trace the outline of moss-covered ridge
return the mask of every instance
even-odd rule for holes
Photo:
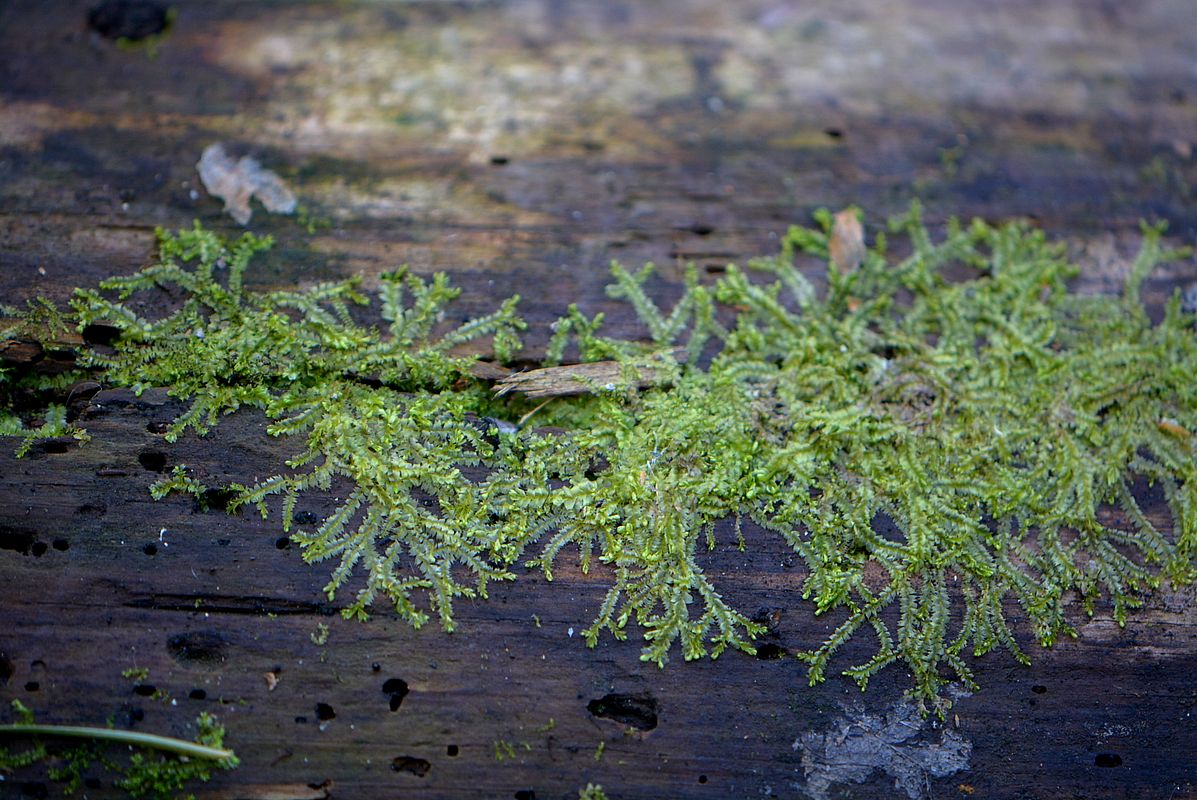
[[[369,302],[352,280],[295,292],[247,293],[240,281],[252,254],[268,243],[248,236],[229,244],[200,228],[162,237],[159,264],[75,295],[74,322],[119,325],[114,351],[83,357],[110,385],[165,386],[192,403],[167,436],[207,428],[243,404],[261,409],[272,419],[271,434],[305,436],[306,452],[278,475],[238,491],[237,506],[282,495],[282,525],[290,530],[297,496],[347,477],[353,488],[333,515],[292,533],[308,561],[333,560],[329,596],[351,583],[358,593],[345,613],[360,616],[381,596],[417,627],[433,612],[451,629],[454,598],[480,596],[522,559],[546,571],[568,550],[608,564],[615,578],[586,637],[592,644],[604,629],[621,638],[633,619],[644,634],[643,658],[663,664],[676,641],[688,659],[734,647],[750,651],[759,626],[728,605],[694,559],[719,519],[748,517],[784,539],[806,563],[804,594],[820,613],[838,612],[846,619],[822,646],[803,655],[813,682],[823,679],[830,656],[863,626],[878,640],[874,657],[845,671],[864,686],[877,669],[905,662],[921,699],[934,701],[949,678],[972,682],[965,657],[1001,646],[1025,661],[1006,624],[1002,604],[1017,601],[1044,646],[1071,632],[1064,613],[1068,600],[1110,598],[1119,622],[1159,581],[1191,582],[1197,541],[1197,487],[1191,432],[1197,429],[1197,340],[1177,297],[1154,326],[1139,302],[1139,286],[1156,262],[1179,255],[1160,250],[1160,228],[1145,227],[1143,246],[1120,297],[1072,296],[1064,250],[1024,225],[950,224],[941,242],[928,235],[916,207],[889,228],[909,241],[909,256],[890,258],[883,236],[851,271],[828,266],[826,292],[817,292],[793,264],[800,254],[831,260],[833,217],[820,213],[817,228],[790,228],[778,256],[748,262],[766,283],[733,266],[711,287],[689,271],[683,296],[671,310],[658,309],[642,289],[648,270],[632,274],[615,265],[611,294],[630,302],[647,327],[648,341],[627,342],[601,336],[601,321],[574,309],[555,326],[548,361],[577,349],[582,360],[614,359],[623,365],[623,380],[544,407],[535,419],[568,432],[541,433],[509,424],[529,410],[525,401],[496,398],[453,348],[488,336],[500,361],[519,348],[513,298],[485,318],[446,330],[443,310],[456,294],[439,275],[430,284],[402,272],[385,276],[379,294],[383,327],[358,324],[349,308]],[[187,299],[167,317],[145,320],[121,301],[156,286],[177,286]],[[1161,486],[1174,520],[1169,532],[1155,529],[1131,494],[1135,479]],[[180,469],[155,491],[198,490]],[[882,537],[872,524],[879,513],[893,520],[900,535]],[[942,275],[948,265],[970,268],[975,278],[951,282]],[[636,390],[648,368],[655,386]]]

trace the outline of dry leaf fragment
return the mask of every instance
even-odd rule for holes
[[[272,692],[278,684],[279,680],[278,674],[273,671],[268,671],[263,674],[268,690]]]
[[[216,143],[206,148],[197,164],[197,170],[201,180],[209,194],[224,200],[226,212],[239,224],[246,225],[251,218],[250,199],[255,196],[263,206],[272,213],[293,214],[297,206],[297,198],[275,172],[263,168],[256,160],[247,156],[236,161],[227,154],[222,144]]]
[[[1183,441],[1189,439],[1192,435],[1190,431],[1171,418],[1162,418],[1157,423],[1157,427],[1160,431]]]
[[[521,393],[530,398],[583,395],[605,390],[627,389],[625,366],[617,361],[599,361],[543,368],[512,374],[495,382],[496,396],[502,396],[513,391]],[[636,388],[644,388],[661,384],[663,376],[660,370],[650,365],[638,365],[636,369],[637,376]],[[680,362],[686,359],[685,349],[673,350],[674,359]]]
[[[858,268],[865,258],[866,252],[863,229],[856,211],[848,208],[835,214],[829,246],[830,260],[842,274],[847,274]]]
[[[521,393],[530,398],[579,395],[593,393],[597,387],[615,387],[622,384],[623,366],[614,360],[543,368],[513,374],[496,382],[496,394],[500,396],[513,391]]]

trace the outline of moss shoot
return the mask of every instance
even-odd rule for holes
[[[109,350],[83,352],[79,363],[109,385],[164,387],[190,404],[166,435],[208,431],[222,415],[248,405],[268,415],[272,435],[303,437],[305,452],[270,479],[236,488],[235,506],[277,504],[282,524],[310,562],[331,562],[330,599],[355,579],[345,614],[361,618],[382,601],[418,628],[433,616],[452,630],[454,600],[481,596],[523,561],[551,574],[562,554],[576,553],[584,570],[597,558],[615,576],[585,636],[591,645],[605,632],[622,639],[633,620],[644,636],[643,659],[663,665],[677,645],[686,660],[752,646],[762,627],[728,604],[695,559],[720,519],[750,519],[782,539],[804,562],[803,593],[818,614],[838,613],[844,620],[822,645],[800,655],[817,683],[838,649],[860,631],[876,639],[873,658],[843,670],[863,687],[878,670],[899,662],[912,671],[914,695],[942,712],[945,682],[973,683],[966,657],[1002,647],[1025,662],[1004,613],[1016,603],[1041,645],[1072,634],[1065,607],[1075,599],[1090,613],[1106,597],[1119,621],[1164,579],[1177,586],[1193,581],[1197,538],[1197,492],[1192,431],[1197,430],[1197,339],[1177,296],[1154,325],[1140,302],[1139,287],[1153,265],[1181,254],[1161,251],[1159,227],[1144,227],[1142,248],[1120,296],[1074,296],[1065,285],[1076,272],[1059,246],[1025,225],[956,224],[934,241],[915,208],[889,225],[909,255],[890,257],[883,235],[847,269],[835,265],[833,217],[820,212],[816,228],[791,227],[778,255],[729,269],[710,286],[688,271],[683,296],[672,308],[659,308],[642,288],[651,268],[632,273],[615,264],[610,294],[631,304],[647,330],[644,342],[603,337],[601,320],[574,308],[555,325],[547,360],[616,361],[621,379],[548,404],[536,416],[552,433],[511,425],[530,411],[530,401],[496,396],[457,352],[476,339],[503,362],[519,350],[515,297],[487,316],[451,328],[446,310],[457,294],[442,274],[426,282],[402,270],[384,276],[373,300],[352,279],[293,291],[249,292],[241,281],[252,256],[270,243],[247,235],[230,243],[201,228],[161,236],[158,263],[75,295],[69,317],[79,327],[102,322],[121,331]],[[352,487],[338,509],[316,525],[295,525],[295,501],[344,477]],[[185,299],[166,317],[145,318],[123,303],[133,294],[162,288]],[[1130,489],[1137,482],[1159,486],[1173,517],[1166,531],[1151,523]],[[826,291],[816,291],[794,264],[799,255],[828,261]],[[204,490],[180,468],[154,488],[156,495]],[[376,302],[382,326],[361,325],[351,309]],[[894,521],[898,534],[883,537],[873,525],[880,514]],[[946,267],[974,277],[948,281]]]

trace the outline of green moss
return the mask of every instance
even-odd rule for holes
[[[182,791],[188,783],[209,781],[213,768],[233,769],[239,762],[233,752],[223,749],[224,728],[210,714],[202,713],[196,720],[197,735],[194,743],[165,737],[107,728],[84,728],[73,726],[36,725],[31,711],[18,701],[12,703],[16,725],[0,725],[0,734],[31,739],[31,748],[14,754],[0,747],[0,770],[6,773],[29,767],[52,758],[52,765],[47,772],[49,778],[62,785],[63,794],[69,796],[80,789],[86,774],[98,768],[115,778],[114,785],[135,800],[194,800],[194,795]],[[48,737],[59,739],[85,739],[85,743],[69,747],[46,745],[43,739]],[[117,742],[120,746],[117,752],[128,753],[127,759],[109,757],[101,742]]]
[[[1026,661],[1007,624],[1004,605],[1016,602],[1042,645],[1072,633],[1065,606],[1075,596],[1089,613],[1107,597],[1119,622],[1161,581],[1192,582],[1197,541],[1197,484],[1190,431],[1197,430],[1197,350],[1191,318],[1175,297],[1154,326],[1139,301],[1139,285],[1156,262],[1179,255],[1160,251],[1160,228],[1144,227],[1144,245],[1120,297],[1071,296],[1065,284],[1076,272],[1059,247],[1023,225],[950,224],[943,241],[932,241],[915,208],[889,227],[909,242],[910,256],[890,258],[883,236],[851,274],[828,269],[826,291],[818,294],[793,264],[801,254],[827,260],[832,216],[820,213],[818,228],[791,228],[778,256],[749,262],[764,284],[734,265],[711,287],[689,270],[682,299],[670,310],[659,309],[642,289],[651,267],[634,274],[614,265],[611,295],[629,302],[646,325],[649,344],[611,339],[576,307],[555,325],[548,362],[575,348],[584,360],[617,359],[624,379],[582,397],[551,402],[536,419],[570,431],[546,436],[514,425],[531,407],[521,400],[496,399],[453,348],[487,338],[501,361],[519,347],[514,297],[489,316],[453,328],[444,321],[455,292],[441,275],[427,283],[402,271],[383,276],[379,297],[383,327],[361,325],[350,309],[370,303],[353,280],[293,292],[248,293],[240,283],[247,263],[270,242],[246,236],[230,244],[199,228],[161,237],[159,264],[76,295],[73,321],[120,326],[114,352],[81,357],[111,385],[164,386],[191,403],[167,434],[204,433],[224,414],[249,405],[271,417],[270,434],[303,436],[305,451],[276,476],[237,490],[235,505],[267,506],[280,495],[282,527],[291,531],[298,495],[349,481],[341,506],[320,523],[291,533],[308,561],[331,561],[330,599],[360,575],[345,615],[361,617],[380,599],[417,627],[433,614],[451,631],[456,598],[485,597],[489,581],[510,579],[521,560],[551,574],[563,551],[576,551],[585,571],[596,558],[609,568],[613,581],[585,638],[592,646],[604,631],[622,639],[633,621],[644,634],[643,659],[664,665],[676,642],[687,660],[733,647],[750,652],[760,626],[729,605],[695,559],[720,520],[749,518],[793,548],[805,565],[804,597],[841,622],[826,642],[804,655],[812,682],[821,681],[835,652],[863,628],[878,642],[874,657],[844,671],[864,686],[881,667],[901,662],[913,673],[915,695],[941,709],[945,681],[973,682],[966,658],[1000,647]],[[185,297],[175,313],[143,319],[120,301],[160,285]],[[1131,494],[1135,480],[1159,486],[1174,518],[1169,535],[1155,528]],[[180,469],[154,490],[205,491]],[[977,277],[953,282],[942,275],[947,265],[967,266]],[[645,367],[652,367],[654,388],[634,390]],[[895,522],[897,535],[878,534],[879,514]]]

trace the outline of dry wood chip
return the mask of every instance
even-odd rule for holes
[[[217,143],[206,148],[197,164],[199,176],[209,194],[224,200],[226,212],[241,225],[246,225],[251,218],[250,199],[255,196],[263,206],[272,213],[291,214],[297,209],[296,197],[276,173],[262,168],[256,160],[247,156],[236,161],[227,154],[222,144]]]
[[[858,268],[863,261],[866,254],[863,229],[858,216],[854,210],[849,209],[835,213],[829,248],[831,261],[842,274],[848,274]]]

